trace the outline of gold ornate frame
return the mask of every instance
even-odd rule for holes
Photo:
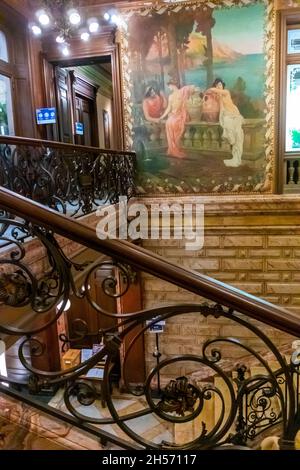
[[[127,10],[122,10],[122,20],[118,28],[117,39],[120,44],[121,68],[121,85],[124,114],[124,121],[125,141],[126,149],[132,149],[133,143],[133,123],[131,93],[132,88],[131,73],[129,67],[129,42],[127,28],[128,22],[133,15],[145,16],[150,15],[154,11],[161,14],[167,11],[179,13],[188,8],[194,8],[200,4],[208,3],[210,7],[217,8],[227,8],[239,6],[247,6],[250,4],[262,4],[266,7],[265,24],[265,49],[266,67],[265,74],[266,78],[265,91],[265,120],[266,124],[265,141],[265,181],[250,191],[245,187],[239,189],[238,194],[271,194],[275,192],[276,183],[275,178],[276,145],[275,138],[275,40],[275,13],[274,0],[249,0],[231,0],[200,0],[182,1],[170,0],[169,4],[156,2],[149,7],[137,7]],[[152,192],[147,189],[142,187],[138,187],[138,195],[154,196],[159,194],[178,195],[177,193],[167,191]],[[217,190],[213,192],[184,192],[185,195],[199,194],[204,195],[216,194],[229,195],[236,195],[232,190],[228,192]]]

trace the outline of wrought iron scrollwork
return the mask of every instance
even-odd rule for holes
[[[170,381],[166,386],[163,391],[161,400],[158,405],[159,409],[164,412],[173,412],[180,416],[184,416],[186,412],[194,412],[194,407],[197,401],[200,396],[200,390],[188,382],[187,377],[183,376]]]
[[[30,376],[27,387],[31,394],[35,394],[46,388],[63,387],[63,408],[75,419],[77,424],[87,431],[93,426],[93,434],[104,435],[101,426],[115,423],[127,436],[125,447],[138,445],[142,448],[153,449],[209,449],[224,443],[247,444],[255,439],[261,432],[277,423],[281,423],[284,437],[291,440],[295,428],[291,425],[299,414],[299,398],[295,392],[294,379],[299,370],[298,352],[293,358],[292,364],[288,364],[280,352],[262,330],[239,313],[217,303],[195,303],[154,307],[131,313],[107,312],[90,286],[95,271],[104,268],[107,275],[99,285],[104,294],[117,301],[125,295],[136,278],[133,270],[116,259],[84,264],[73,263],[64,253],[52,232],[44,228],[19,220],[8,214],[3,214],[0,220],[3,238],[12,242],[11,247],[0,255],[0,302],[11,307],[29,306],[39,321],[35,326],[20,328],[0,322],[0,332],[14,336],[22,337],[18,352],[20,361]],[[193,354],[189,350],[190,344],[183,344],[178,354],[170,357],[163,352],[158,362],[149,366],[143,383],[133,387],[128,378],[128,365],[130,356],[140,338],[145,335],[150,343],[150,327],[161,321],[165,321],[167,325],[182,315],[191,315],[204,321],[222,318],[247,330],[261,343],[261,349],[255,349],[240,338],[221,336],[214,337],[204,340],[197,331],[191,338],[194,349]],[[77,341],[96,336],[102,347],[87,360],[64,370],[46,371],[34,367],[25,354],[28,345],[32,357],[39,357],[46,353],[46,346],[43,338],[39,333],[45,332],[62,314],[71,293],[79,300],[86,299],[94,315],[115,318],[115,325],[90,332],[87,323],[80,319],[70,320],[72,334],[61,334],[63,350]],[[133,399],[132,408],[124,412],[119,406],[112,389],[112,372],[124,344],[126,348],[122,363],[122,376],[124,387]],[[23,234],[30,236],[43,248],[45,266],[38,274],[29,263]],[[168,436],[158,441],[137,431],[136,422],[150,417],[163,426]],[[100,362],[104,363],[100,392],[95,383],[88,380],[89,371],[97,366]],[[92,415],[88,408],[96,404],[99,397],[105,400],[107,407],[105,416]],[[176,429],[181,426],[191,426],[192,431],[183,443],[176,443]],[[232,347],[241,354],[228,366],[225,351]],[[4,381],[12,387],[16,385],[15,379],[0,376],[0,382]],[[207,413],[216,403],[213,422],[207,422]],[[250,363],[260,367],[260,373],[249,375]],[[73,274],[81,270],[80,287],[76,285]],[[161,391],[156,388],[158,372],[162,379]],[[269,354],[276,363],[276,370],[270,366]],[[153,357],[148,347],[147,351],[151,361]],[[52,316],[44,315],[52,310]],[[241,361],[246,355],[247,363]],[[0,385],[0,389],[5,393],[5,388]],[[60,418],[65,415],[60,410]]]
[[[117,203],[121,195],[129,198],[134,194],[135,157],[132,152],[118,152],[93,148],[82,149],[82,147],[56,145],[56,143],[44,142],[25,143],[22,139],[0,136],[0,182],[2,186],[63,213],[73,216],[90,213],[100,205],[106,202]]]

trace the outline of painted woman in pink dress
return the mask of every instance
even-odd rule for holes
[[[166,123],[166,133],[168,145],[167,155],[179,158],[184,158],[186,155],[180,146],[180,141],[184,132],[186,123],[189,119],[186,103],[190,96],[197,90],[194,85],[186,86],[179,89],[176,83],[172,81],[168,82],[168,86],[171,91],[168,102],[167,108],[159,120],[161,120],[168,116]]]

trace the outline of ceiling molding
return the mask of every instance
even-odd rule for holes
[[[103,69],[100,72],[100,67],[96,69],[93,65],[85,65],[81,66],[72,67],[76,75],[86,79],[93,85],[99,87],[99,93],[111,98],[113,97],[112,79],[108,72]]]
[[[17,0],[2,0],[2,2],[23,16],[27,19],[28,19],[33,16],[32,15],[32,10],[30,7],[28,0],[21,0],[23,1]]]

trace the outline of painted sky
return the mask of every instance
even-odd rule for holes
[[[213,37],[219,42],[225,44],[234,50],[243,54],[254,54],[263,52],[263,47],[264,39],[263,35],[264,19],[265,14],[263,4],[247,6],[245,7],[235,7],[227,9],[215,9],[213,16],[215,17],[216,23],[213,29]]]

